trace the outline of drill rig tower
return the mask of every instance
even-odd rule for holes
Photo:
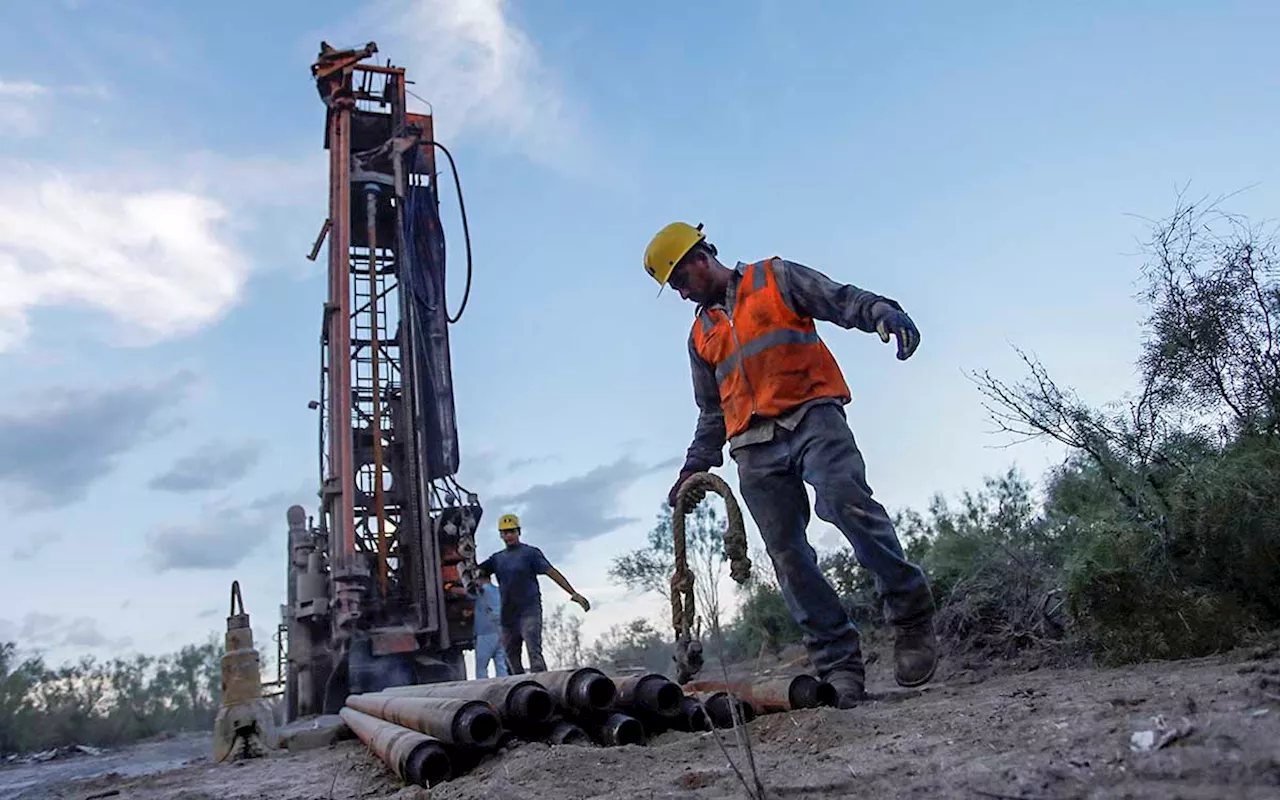
[[[310,258],[314,261],[327,235],[329,288],[322,319],[320,401],[320,502],[318,525],[311,522],[300,505],[289,508],[288,604],[281,610],[288,662],[284,679],[287,719],[338,711],[349,693],[377,691],[388,686],[466,678],[461,653],[474,645],[471,582],[475,566],[475,530],[482,512],[477,499],[454,480],[459,461],[449,350],[445,287],[445,257],[431,116],[407,112],[405,70],[366,62],[378,50],[373,42],[358,50],[337,50],[324,43],[312,73],[326,108],[325,147],[329,153],[329,214]]]

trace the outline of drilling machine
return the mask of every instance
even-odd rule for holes
[[[434,141],[432,115],[407,112],[405,69],[367,60],[378,51],[373,41],[359,49],[338,50],[324,42],[311,71],[326,109],[324,145],[329,155],[329,213],[309,257],[313,262],[328,239],[328,297],[322,317],[320,399],[311,403],[319,418],[319,520],[297,505],[288,508],[288,589],[280,626],[286,720],[339,711],[349,693],[374,692],[390,686],[466,678],[463,651],[473,648],[475,531],[482,513],[478,498],[456,482],[459,454],[449,352],[449,325],[458,320],[446,310],[444,237],[439,214],[436,149],[454,161],[446,148]],[[467,298],[470,288],[470,244],[456,167],[452,169],[467,242]]]

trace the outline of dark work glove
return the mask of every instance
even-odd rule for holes
[[[906,360],[914,353],[920,342],[920,333],[911,319],[906,313],[898,309],[891,308],[886,312],[876,319],[876,330],[882,342],[889,343],[891,334],[897,337],[897,359]]]
[[[668,497],[668,505],[674,508],[676,502],[677,494],[682,485],[688,478],[696,473],[696,471],[686,470],[682,470],[677,480],[670,490]]]

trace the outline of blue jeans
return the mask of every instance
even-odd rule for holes
[[[861,566],[871,571],[883,601],[886,620],[892,624],[911,622],[932,615],[935,606],[925,575],[918,566],[907,561],[888,513],[873,497],[865,475],[865,464],[841,406],[820,404],[809,409],[793,432],[778,426],[773,441],[744,446],[734,451],[742,496],[759,529],[776,572],[784,600],[802,632],[812,662],[820,678],[840,669],[863,671],[859,632],[818,566],[816,555],[805,534],[811,516],[805,482],[815,487],[817,517],[836,526],[849,541]]]
[[[542,608],[538,606],[525,612],[515,620],[504,619],[502,625],[502,640],[512,674],[525,674],[522,663],[521,650],[522,643],[526,648],[529,656],[530,672],[542,672],[548,670],[542,652]]]
[[[495,676],[501,677],[509,674],[508,665],[505,652],[501,646],[500,633],[494,632],[476,636],[475,649],[475,671],[477,679],[488,678],[488,664],[492,660],[494,664]]]

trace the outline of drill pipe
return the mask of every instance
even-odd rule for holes
[[[704,709],[697,699],[682,695],[676,715],[664,716],[639,709],[628,712],[642,723],[647,735],[657,735],[669,730],[685,732],[699,732],[712,730],[712,726]]]
[[[683,692],[680,686],[660,674],[652,673],[644,675],[625,678],[616,682],[616,691],[615,706],[621,710],[634,715],[641,712],[645,712],[665,717],[674,717],[680,714],[680,709]]]
[[[764,714],[835,705],[837,700],[835,687],[810,675],[768,678],[756,681],[727,682],[710,680],[694,681],[684,687],[691,692],[729,692],[750,705],[757,714]]]
[[[452,764],[441,742],[435,738],[377,718],[348,707],[343,707],[339,712],[342,719],[363,743],[376,755],[404,782],[428,787],[450,778],[452,774]]]
[[[729,728],[734,726],[733,706],[737,706],[739,719],[745,724],[753,720],[756,715],[754,708],[737,697],[725,691],[703,691],[699,692],[691,692],[690,696],[701,702],[710,721],[717,728]]]
[[[585,712],[609,709],[615,701],[617,690],[615,683],[597,668],[585,667],[574,670],[561,670],[527,674],[527,678],[535,681],[547,689],[558,704],[564,708]]]
[[[680,707],[680,714],[673,718],[671,727],[676,730],[688,732],[697,732],[711,730],[711,725],[708,717],[698,700],[692,697],[682,696]]]
[[[580,715],[575,720],[578,724],[590,737],[592,741],[607,747],[644,743],[647,737],[644,725],[635,718],[620,712],[606,711]]]
[[[559,714],[549,719],[536,722],[519,722],[510,730],[516,737],[525,741],[543,741],[553,745],[581,745],[588,746],[592,743],[586,732],[574,721]]]
[[[432,736],[448,744],[465,745],[488,749],[495,746],[502,732],[498,711],[486,701],[443,698],[400,696],[377,693],[348,695],[346,706],[370,715]]]
[[[588,746],[592,744],[589,736],[583,728],[575,724],[565,721],[556,722],[545,738],[552,745]]]
[[[517,736],[526,741],[541,741],[554,745],[591,746],[593,742],[584,729],[578,723],[559,717],[549,720],[526,726],[516,731]]]
[[[550,693],[538,683],[523,676],[507,676],[507,677],[469,681],[457,681],[386,688],[381,693],[394,696],[433,697],[485,701],[497,708],[502,718],[503,724],[509,727],[521,723],[538,723],[549,719],[554,709],[554,702]]]

